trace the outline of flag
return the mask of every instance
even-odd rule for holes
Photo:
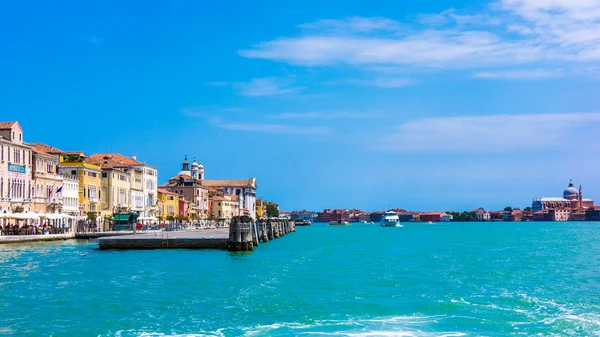
[[[59,186],[57,189],[56,193],[60,193],[62,190],[63,186]]]

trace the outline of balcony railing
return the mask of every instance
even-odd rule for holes
[[[63,202],[63,200],[59,198],[48,198],[46,201],[47,204],[62,204]]]
[[[99,199],[98,201],[98,198],[94,197],[90,197],[90,199],[89,197],[90,203],[98,203]]]

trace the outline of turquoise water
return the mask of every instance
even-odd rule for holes
[[[600,223],[452,223],[448,224],[408,224],[403,228],[383,228],[367,225],[332,227],[316,224],[259,247],[252,253],[230,253],[223,251],[161,250],[151,251],[98,251],[96,243],[84,241],[11,245],[0,245],[0,335],[15,336],[415,336],[461,336],[560,335],[587,336],[600,335]]]

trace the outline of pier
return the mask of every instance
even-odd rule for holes
[[[103,237],[98,239],[100,250],[117,249],[225,249],[231,251],[251,251],[261,243],[265,243],[295,231],[295,226],[292,221],[285,219],[266,219],[255,222],[249,216],[233,217],[229,228],[209,229],[194,231],[179,231],[175,232],[159,231],[152,233],[118,236]]]

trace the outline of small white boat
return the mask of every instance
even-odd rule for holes
[[[339,221],[330,221],[328,224],[331,226],[345,226],[349,225],[349,222],[347,221],[337,220]]]
[[[380,225],[383,227],[403,227],[400,223],[399,218],[396,212],[390,211],[386,211],[388,212],[385,212],[381,219]]]
[[[428,222],[429,226],[430,225],[434,223],[431,221]]]

